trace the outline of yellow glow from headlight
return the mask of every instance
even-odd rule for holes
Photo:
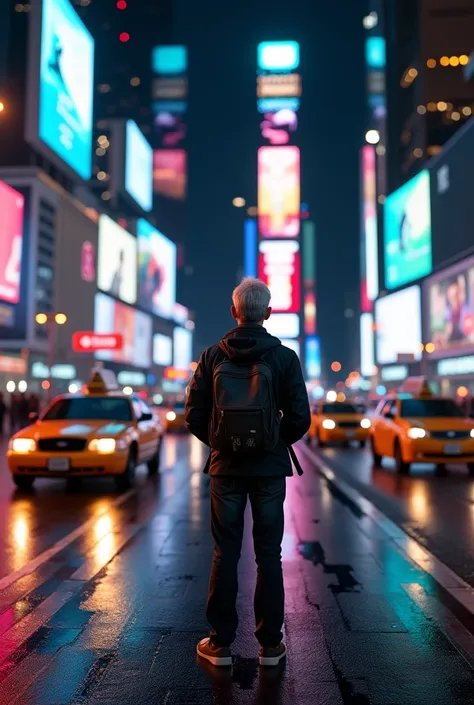
[[[101,539],[112,530],[113,526],[112,520],[110,516],[106,514],[98,519],[98,520],[94,526],[94,531],[97,541]]]
[[[370,419],[366,418],[365,418],[361,420],[360,425],[363,429],[367,429],[371,427],[371,423]]]
[[[173,421],[176,420],[176,413],[173,411],[168,411],[166,415],[166,419],[169,421]]]
[[[116,448],[116,442],[114,438],[97,438],[90,441],[88,448],[90,451],[105,454],[113,453]]]
[[[13,528],[13,534],[16,548],[23,550],[27,547],[29,530],[27,521],[23,518],[19,518],[15,520]]]
[[[423,438],[426,436],[426,432],[424,429],[417,427],[413,427],[408,430],[408,435],[410,439],[414,439],[414,440]]]
[[[331,419],[324,419],[322,423],[323,428],[327,430],[332,430],[336,427],[336,423]]]
[[[28,453],[36,451],[36,443],[34,439],[28,438],[15,438],[12,442],[12,448],[13,452],[18,453]]]

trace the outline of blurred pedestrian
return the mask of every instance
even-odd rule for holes
[[[29,397],[24,393],[20,393],[18,401],[18,421],[20,428],[24,428],[28,425],[29,407]]]
[[[19,399],[17,393],[12,393],[10,399],[10,433],[14,433],[18,430],[19,416],[18,417],[19,411]]]
[[[190,385],[186,406],[186,422],[190,432],[212,448],[206,469],[211,477],[211,527],[214,543],[214,553],[208,593],[207,618],[211,628],[210,635],[198,643],[197,654],[216,666],[231,666],[231,645],[235,638],[238,621],[236,602],[238,587],[238,569],[244,526],[244,515],[248,498],[252,507],[254,545],[258,574],[254,603],[257,638],[261,646],[259,660],[261,666],[276,666],[286,656],[286,647],[282,640],[282,628],[284,616],[284,592],[281,558],[281,545],[284,529],[283,507],[286,493],[286,477],[292,475],[290,452],[299,473],[301,469],[291,446],[307,432],[311,420],[308,396],[299,360],[295,353],[266,331],[263,325],[271,314],[269,289],[263,282],[251,278],[243,280],[233,293],[232,314],[239,324],[202,355]]]
[[[6,404],[4,400],[4,396],[3,393],[0,393],[0,437],[4,435],[4,425],[7,408]]]

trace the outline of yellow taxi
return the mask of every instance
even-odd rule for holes
[[[347,402],[322,402],[313,410],[311,425],[307,439],[310,444],[315,439],[321,448],[331,443],[342,443],[347,446],[351,441],[357,441],[362,448],[368,439],[371,422],[354,404]]]
[[[166,412],[165,417],[165,429],[167,433],[176,432],[183,432],[188,431],[185,422],[185,402],[176,402],[173,407]]]
[[[83,393],[60,395],[54,399],[41,416],[31,415],[30,425],[14,435],[10,440],[7,453],[8,466],[17,487],[24,490],[30,489],[37,477],[75,478],[113,476],[119,489],[128,489],[133,483],[136,466],[140,463],[147,463],[149,474],[154,476],[159,470],[161,445],[163,436],[161,426],[146,402],[137,395],[126,396],[119,389],[113,373],[108,370],[94,371],[90,384],[86,386]]]
[[[445,463],[466,463],[470,474],[474,476],[474,420],[466,418],[453,399],[432,394],[428,384],[424,382],[418,393],[401,392],[390,398],[383,399],[379,404],[373,418],[370,433],[370,441],[375,465],[380,464],[383,457],[395,458],[397,473],[408,474],[413,463],[435,464],[444,470]]]

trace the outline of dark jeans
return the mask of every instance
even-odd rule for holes
[[[228,646],[234,641],[238,624],[236,601],[238,590],[238,569],[244,526],[244,514],[248,497],[251,504],[253,519],[253,535],[257,569],[257,582],[254,601],[257,639],[263,647],[276,647],[281,641],[284,616],[284,591],[281,558],[281,545],[284,528],[283,506],[286,494],[286,478],[253,478],[211,477],[211,528],[214,541],[214,553],[208,593],[207,618],[211,626],[211,639],[218,646]]]

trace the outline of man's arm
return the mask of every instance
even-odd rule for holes
[[[280,434],[283,440],[289,445],[293,444],[304,436],[311,424],[311,415],[308,395],[302,372],[300,363],[297,355],[293,353],[290,363],[282,376],[282,381],[283,387],[280,401],[283,413]]]
[[[208,359],[208,351],[205,351],[202,355],[189,386],[185,410],[185,417],[186,425],[190,432],[205,444],[209,446],[209,423],[212,411],[212,377]]]

